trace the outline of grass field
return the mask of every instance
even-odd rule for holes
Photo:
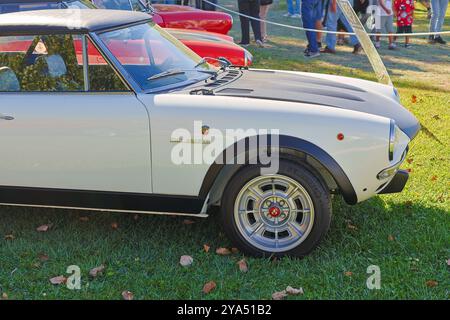
[[[0,207],[0,297],[12,299],[122,299],[121,292],[129,289],[136,299],[270,299],[273,292],[283,290],[287,285],[304,288],[304,294],[287,299],[449,299],[450,217],[449,191],[450,183],[449,157],[450,117],[450,46],[429,46],[424,39],[417,39],[412,50],[401,49],[395,52],[382,49],[381,54],[392,76],[393,81],[399,88],[403,103],[439,141],[422,132],[413,143],[404,167],[411,170],[411,178],[402,194],[380,196],[355,206],[348,206],[337,197],[334,202],[334,214],[330,231],[320,247],[309,256],[301,260],[287,258],[276,260],[246,258],[250,270],[246,273],[240,272],[236,263],[244,257],[238,253],[223,257],[215,254],[215,248],[231,246],[214,218],[194,220],[195,224],[185,224],[181,217],[138,216],[126,214],[83,212],[47,209]],[[314,60],[304,60],[302,53],[306,41],[303,33],[270,26],[270,47],[261,49],[249,47],[254,54],[256,67],[322,72],[374,79],[365,55],[353,56],[349,47],[341,48],[336,56],[324,56]],[[68,265],[79,265],[82,272],[81,290],[69,290],[63,285],[52,285],[48,279],[65,273]],[[381,272],[381,290],[369,290],[366,286],[368,265],[379,265]],[[280,17],[284,8],[274,6],[269,19],[292,24],[299,21]],[[426,30],[426,19],[423,11],[417,11],[415,31]],[[102,264],[106,266],[104,274],[93,279],[88,276],[89,270]],[[179,265],[180,255],[191,255],[194,259],[192,267],[184,268]],[[202,291],[203,284],[214,280],[218,287],[206,296]],[[47,232],[37,232],[36,228],[44,223],[53,225]],[[232,34],[239,40],[239,24],[236,18]],[[220,2],[235,8],[234,2],[228,0]],[[202,248],[207,243],[212,249],[207,253]],[[449,18],[444,29],[449,29]]]

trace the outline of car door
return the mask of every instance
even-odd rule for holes
[[[5,198],[8,190],[70,190],[98,192],[137,193],[151,193],[150,133],[148,115],[145,108],[93,46],[89,44],[89,55],[88,80],[83,70],[83,57],[81,49],[81,37],[63,35],[59,36],[0,37],[0,154],[0,185],[4,192],[0,202],[13,202]]]

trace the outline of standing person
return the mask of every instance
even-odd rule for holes
[[[394,0],[394,7],[396,14],[397,34],[408,33],[412,33],[412,29],[414,10],[415,9],[414,4],[414,0]],[[410,36],[405,36],[405,48],[410,48],[409,40]]]
[[[321,0],[303,0],[302,9],[302,15],[303,27],[309,29],[315,29],[316,21],[316,13],[321,2]],[[316,36],[316,32],[310,31],[305,31],[308,43],[307,47],[305,51],[305,57],[311,58],[316,57],[320,55]]]
[[[327,0],[319,0],[319,4],[315,10],[315,29],[320,30],[322,30],[323,26],[324,13],[325,1]],[[322,45],[322,33],[317,31],[316,36],[316,40],[318,44],[318,48],[320,49]]]
[[[266,20],[270,7],[273,2],[273,0],[260,0],[260,10],[259,15],[261,20]],[[267,26],[266,22],[262,21],[261,22],[260,26],[261,30],[261,38],[264,43],[268,41],[267,32]]]
[[[282,16],[296,18],[301,18],[300,11],[300,0],[287,0],[287,8],[288,12]],[[295,1],[295,8],[294,5],[294,1]]]
[[[394,32],[393,27],[393,11],[392,0],[379,0],[378,2],[380,17],[380,28],[375,32],[380,33],[387,33],[391,34]],[[388,37],[389,44],[388,49],[390,50],[394,50],[396,46],[393,40],[393,34]],[[376,36],[376,40],[375,45],[376,49],[381,47],[380,36]]]
[[[353,30],[351,26],[345,17],[338,5],[336,0],[330,0],[329,2],[327,14],[326,27],[328,31],[337,31],[337,23],[340,18],[345,27],[351,33]],[[331,33],[327,33],[326,38],[326,47],[321,52],[334,54],[336,52],[335,48],[336,44],[336,34]],[[351,34],[350,38],[350,42],[354,48],[353,53],[358,54],[361,50],[361,46],[356,36]],[[353,1],[349,0],[350,4],[353,5]]]
[[[441,32],[446,13],[447,8],[450,0],[431,0],[431,16],[429,32]],[[433,43],[446,44],[446,40],[445,42],[440,35],[429,35],[429,43]]]
[[[261,36],[260,21],[258,20],[247,18],[249,17],[240,16],[241,29],[242,35],[241,41],[239,44],[243,46],[246,46],[250,44],[250,24],[251,24],[253,31],[256,43],[260,47],[264,47]],[[260,0],[238,0],[238,9],[241,14],[259,19]]]

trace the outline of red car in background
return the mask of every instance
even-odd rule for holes
[[[191,29],[200,30],[224,34],[227,34],[232,27],[233,23],[232,16],[226,13],[220,12],[202,10],[187,6],[164,4],[156,4],[150,5],[149,2],[138,0],[90,0],[97,8],[107,9],[130,10],[145,12],[153,15],[153,21],[162,27],[167,28]]]
[[[166,28],[166,30],[185,45],[202,57],[214,58],[207,61],[217,66],[219,64],[214,59],[225,58],[234,65],[239,66],[250,66],[252,63],[253,56],[245,49],[234,43],[232,37],[225,34],[222,32],[228,32],[229,28],[227,27],[220,33],[207,32],[194,28],[187,29],[171,28]],[[68,8],[93,9],[97,7],[87,0],[9,0],[0,2],[0,14],[4,13],[29,10],[55,9]],[[93,3],[103,4],[104,8],[114,9],[144,11],[153,15],[153,20],[160,26],[162,25],[156,21],[163,16],[152,13],[157,10],[150,7],[146,7],[140,0],[104,0],[103,2],[92,0]],[[156,5],[161,12],[170,13],[175,13],[175,10],[184,10],[185,16],[190,12],[218,13],[216,12],[210,12],[188,7],[173,5]],[[191,22],[190,27],[196,24]],[[173,20],[176,15],[172,15]],[[193,16],[191,21],[195,20]],[[230,19],[230,28],[232,23]],[[133,7],[129,6],[133,3]],[[196,19],[200,19],[198,15]]]

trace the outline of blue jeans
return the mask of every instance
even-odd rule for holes
[[[302,15],[303,27],[309,29],[315,29],[315,25],[317,18],[317,12],[319,5],[321,8],[321,0],[303,0],[301,9]],[[308,42],[308,47],[311,52],[318,52],[318,46],[316,38],[316,32],[306,31],[306,35]]]
[[[449,2],[449,0],[431,0],[431,8],[432,14],[430,22],[430,32],[441,32],[444,21],[446,12]]]
[[[336,12],[331,12],[331,0],[330,3],[327,10],[328,10],[326,24],[326,29],[329,31],[337,31],[337,21],[340,19],[348,31],[349,32],[354,32],[351,26],[345,17],[338,5],[337,6]],[[325,40],[326,44],[329,49],[335,50],[336,42],[336,34],[327,33]],[[359,42],[356,36],[352,35],[350,38],[350,42],[353,46],[359,43]],[[349,0],[350,3],[353,7],[353,0]]]
[[[299,14],[300,12],[300,0],[286,0],[287,2],[287,9],[288,13],[292,15],[295,14]],[[295,5],[295,9],[294,6],[294,1],[296,2]]]

